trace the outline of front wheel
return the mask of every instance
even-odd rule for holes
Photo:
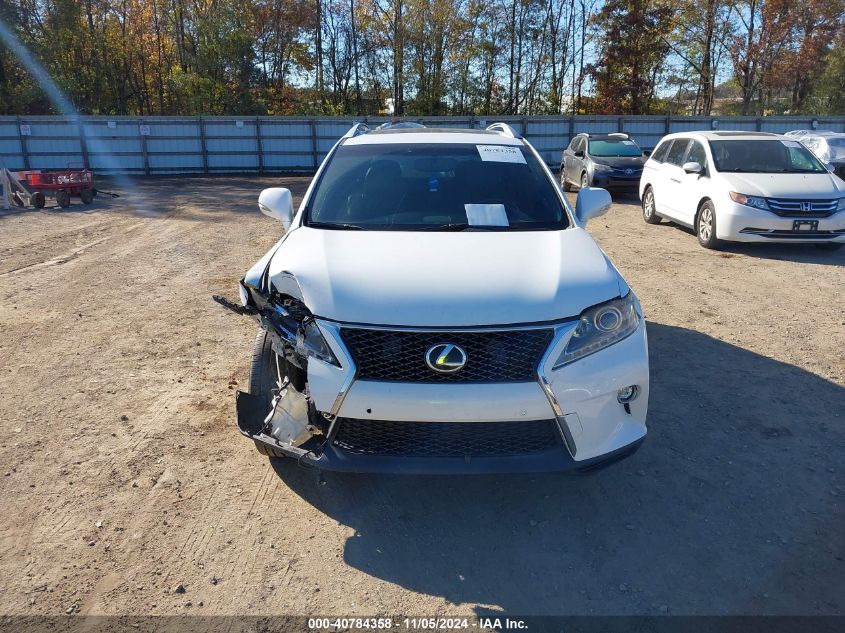
[[[649,185],[646,189],[643,195],[642,202],[642,212],[644,221],[649,224],[659,224],[661,221],[661,217],[657,214],[653,190]]]
[[[560,175],[560,182],[564,192],[569,192],[572,190],[572,186],[567,180],[565,176],[565,171],[563,166],[561,166]]]
[[[712,249],[719,249],[720,242],[716,236],[716,217],[714,205],[711,201],[706,201],[701,206],[697,215],[696,226],[696,232],[699,244],[705,248]]]
[[[581,177],[580,185],[580,189],[582,190],[590,186],[590,181],[588,176],[586,172],[584,172]]]
[[[276,354],[272,347],[272,341],[270,335],[264,328],[260,328],[256,336],[253,351],[249,383],[249,393],[253,395],[260,395],[263,402],[263,410],[269,412],[273,402],[274,390],[278,390],[283,383],[285,366],[285,361]],[[272,457],[283,457],[285,454],[256,440],[255,445],[259,453]]]

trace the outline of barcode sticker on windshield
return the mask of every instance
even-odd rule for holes
[[[526,164],[526,160],[518,147],[501,145],[478,145],[476,146],[482,161],[487,162],[498,162]]]
[[[797,141],[789,140],[781,140],[781,142],[784,146],[789,147],[798,148],[802,147],[801,143]]]

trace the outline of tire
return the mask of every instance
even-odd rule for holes
[[[570,192],[572,189],[572,185],[566,180],[565,175],[565,171],[563,165],[561,165],[560,174],[560,182],[564,192]]]
[[[642,202],[642,213],[644,221],[649,224],[655,225],[660,223],[662,219],[656,211],[656,207],[653,190],[651,186],[648,186],[644,192]]]
[[[93,201],[94,195],[93,191],[89,188],[84,188],[80,190],[80,197],[83,204],[89,204]]]
[[[586,172],[584,172],[581,176],[580,185],[580,189],[583,189],[590,186],[590,180]]]
[[[37,191],[31,194],[31,203],[34,208],[40,209],[45,207],[46,203],[46,199],[44,193],[40,191]]]
[[[249,393],[255,395],[261,395],[264,401],[264,410],[269,412],[273,398],[272,390],[277,387],[279,379],[276,364],[276,354],[272,347],[272,342],[269,333],[263,328],[259,328],[256,337],[253,350],[249,382]],[[271,457],[285,457],[284,453],[280,452],[265,444],[255,441],[255,446],[259,453]]]
[[[55,197],[57,203],[60,208],[66,208],[70,206],[70,196],[69,192],[63,190],[61,191],[57,191]]]
[[[717,220],[714,206],[712,202],[707,199],[700,207],[696,216],[695,227],[696,235],[700,245],[705,248],[710,249],[719,249],[720,243],[716,236],[716,222]]]
[[[845,247],[845,244],[841,243],[829,242],[821,243],[815,245],[817,249],[825,251],[837,251]]]

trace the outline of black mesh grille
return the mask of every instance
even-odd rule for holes
[[[341,335],[358,367],[357,379],[411,382],[524,382],[536,380],[536,366],[553,338],[552,329],[536,329],[470,332],[423,332],[350,328],[341,328]],[[463,348],[467,356],[466,366],[452,374],[437,373],[428,367],[424,355],[432,346],[441,343],[453,343]]]
[[[503,422],[478,422],[454,423],[382,421],[340,418],[333,445],[354,454],[391,456],[420,457],[510,456],[540,453],[561,446],[560,437],[553,420]]]

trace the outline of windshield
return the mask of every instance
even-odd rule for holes
[[[403,230],[525,230],[562,229],[568,226],[567,216],[555,187],[531,152],[524,147],[477,144],[391,144],[340,145],[326,167],[311,198],[304,223],[309,226],[334,229]]]
[[[638,157],[642,155],[641,150],[634,141],[627,139],[606,139],[602,140],[589,140],[589,152],[591,156],[598,157]]]
[[[716,170],[720,172],[753,173],[823,173],[827,170],[812,153],[796,140],[755,140],[751,141],[747,140],[709,140]]]

